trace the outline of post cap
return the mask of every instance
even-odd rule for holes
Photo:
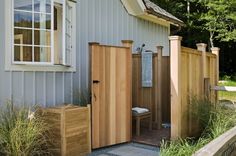
[[[180,36],[169,36],[169,40],[178,40],[182,41],[182,37]]]
[[[220,51],[220,48],[216,47],[214,47],[210,49],[212,50],[210,51]]]
[[[101,43],[95,42],[89,42],[89,45],[99,45]]]
[[[207,44],[203,43],[197,43],[196,46],[198,47],[202,47],[206,48],[207,46]]]
[[[206,50],[207,44],[203,43],[197,43],[196,46],[197,46],[197,50],[202,52],[206,52]]]
[[[132,44],[133,42],[133,40],[124,40],[120,41],[123,43],[127,43]]]

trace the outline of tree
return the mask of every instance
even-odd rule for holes
[[[220,66],[221,74],[225,74],[232,75],[234,72],[236,76],[236,64],[235,66],[236,59],[236,55],[235,51],[236,47],[236,29],[235,31],[236,23],[236,0],[150,0],[152,1],[161,7],[174,15],[185,22],[186,26],[181,29],[177,34],[175,30],[175,32],[170,35],[178,35],[183,36],[183,45],[193,48],[196,48],[196,44],[201,42],[209,44],[208,48],[216,46],[221,48],[220,57]],[[187,7],[189,3],[190,10],[188,14]]]
[[[236,23],[236,1],[234,0],[205,0],[200,2],[201,3],[205,6],[207,10],[206,13],[202,12],[202,15],[200,19],[204,23],[203,28],[204,29],[208,31],[210,35],[210,39],[211,47],[214,47],[214,42],[215,40],[226,41],[236,41],[236,29],[235,31]]]
[[[185,46],[191,47],[194,48],[196,47],[196,43],[203,42],[208,42],[209,36],[206,30],[202,28],[203,23],[204,22],[199,20],[202,11],[205,11],[205,7],[201,5],[203,4],[198,2],[200,1],[198,0],[151,0],[155,3],[161,7],[174,15],[183,21],[186,25],[187,26],[181,28],[181,31],[175,32],[177,31],[172,31],[172,35],[179,35],[184,37],[183,44]],[[200,32],[203,35],[199,35]]]

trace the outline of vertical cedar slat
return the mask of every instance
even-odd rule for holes
[[[98,85],[93,85],[92,89],[91,87],[92,99],[92,147],[96,147],[99,146],[99,134],[100,130],[99,128],[99,124],[97,124],[95,123],[99,123],[99,114],[95,112],[99,111],[99,101],[97,101],[97,99],[99,96],[99,89]],[[91,65],[91,81],[94,80],[98,80],[100,79],[99,74],[99,63],[97,59],[93,59],[99,57],[98,53],[99,54],[100,53],[99,48],[100,48],[98,43],[90,43],[90,47]],[[93,82],[90,83],[93,84]]]
[[[162,63],[163,65],[162,58],[162,53],[163,47],[161,46],[157,46],[158,57],[157,61],[158,60],[157,66],[155,71],[154,71],[155,73],[157,69],[157,94],[158,92],[157,97],[158,97],[156,102],[155,100],[155,104],[157,104],[158,109],[156,117],[158,126],[156,127],[159,129],[161,129],[162,121],[162,113],[166,113],[164,112],[162,112],[162,84],[163,86],[162,81]]]
[[[110,54],[110,58],[107,60],[104,61],[110,61],[110,71],[106,72],[105,73],[109,75],[110,81],[109,80],[110,86],[109,95],[111,100],[109,104],[111,108],[110,111],[111,115],[111,119],[113,119],[114,120],[109,122],[113,125],[111,127],[111,131],[113,134],[111,140],[109,144],[111,145],[116,143],[118,140],[117,136],[118,136],[120,132],[117,131],[119,131],[118,127],[121,125],[118,126],[119,119],[117,117],[118,111],[120,111],[119,108],[120,104],[117,104],[116,99],[116,88],[117,79],[116,67],[116,52],[114,48],[109,49],[107,52],[108,55],[108,53]]]
[[[159,114],[157,113],[161,111],[161,110],[159,106],[162,103],[159,103],[160,92],[159,91],[160,87],[158,82],[161,80],[159,78],[158,75],[161,70],[159,70],[160,68],[159,63],[159,59],[160,55],[158,53],[157,56],[158,54],[157,58],[155,55],[153,58],[154,61],[153,66],[154,66],[153,69],[153,77],[154,75],[153,81],[152,96],[151,103],[153,106],[151,110],[152,113],[153,127],[157,127],[159,130],[160,128],[161,123],[158,123],[162,121],[160,120],[158,120]]]
[[[206,98],[209,98],[210,96],[210,79],[209,78],[205,78],[204,81],[204,94]]]
[[[96,84],[92,84],[99,87],[99,93],[97,97],[96,98],[97,101],[99,101],[99,105],[97,107],[100,109],[98,110],[94,110],[95,112],[99,114],[99,121],[98,119],[99,126],[99,130],[100,130],[99,135],[99,143],[102,147],[103,146],[108,142],[106,142],[108,138],[105,137],[106,129],[104,129],[100,128],[101,127],[106,127],[105,123],[106,123],[105,109],[107,108],[106,101],[105,103],[106,96],[107,95],[102,92],[106,92],[105,87],[105,83],[103,82],[107,81],[106,78],[106,72],[105,67],[110,65],[105,61],[106,53],[106,48],[101,46],[99,46],[100,52],[99,50],[98,57],[93,59],[98,59],[97,61],[99,65],[99,67],[97,67],[97,69],[99,72],[99,79],[98,79],[100,82]],[[96,92],[95,95],[96,97]],[[96,122],[95,124],[97,124]],[[100,139],[101,138],[103,139]]]
[[[193,61],[192,57],[194,57],[190,54],[188,54],[189,59],[188,63],[187,67],[188,65],[188,69],[187,73],[188,71],[189,83],[189,88],[190,88],[192,88],[188,90],[188,91],[192,91],[190,90],[194,87],[193,86],[192,74],[193,76],[192,71],[193,64],[192,60]],[[195,124],[193,123],[194,121],[190,112],[189,117],[189,122],[188,120],[189,128],[188,133],[190,133],[194,131],[194,128]],[[190,104],[189,107],[190,111],[192,109]]]
[[[112,107],[109,105],[111,98],[110,94],[109,96],[110,86],[110,80],[111,80],[109,76],[106,76],[106,72],[109,72],[111,70],[110,61],[109,62],[111,55],[110,57],[109,49],[103,47],[104,49],[103,58],[104,59],[99,61],[103,63],[103,65],[104,71],[101,71],[102,74],[103,72],[103,77],[99,80],[102,80],[102,82],[100,82],[100,85],[104,86],[104,88],[102,88],[101,92],[102,97],[104,99],[104,103],[106,103],[105,108],[105,112],[102,113],[108,114],[107,115],[104,122],[107,121],[106,125],[107,127],[107,128],[102,130],[105,131],[102,133],[107,134],[107,137],[102,139],[106,140],[104,144],[100,144],[100,146],[103,145],[110,144],[110,142],[109,142],[111,139],[113,134],[112,131],[112,127],[113,129],[112,121],[113,119],[111,111]],[[104,93],[102,93],[102,92],[106,92]],[[103,83],[106,82],[108,83]],[[102,107],[101,109],[103,109]],[[100,120],[99,122],[101,122]],[[105,61],[106,60],[108,61]]]
[[[215,48],[211,48],[212,53],[215,54],[216,58],[215,59],[215,67],[216,65],[215,72],[215,78],[216,76],[215,81],[214,83],[217,85],[218,85],[219,79],[219,56],[220,48],[214,47]],[[218,93],[219,92],[215,91],[215,99],[217,102],[218,98]]]

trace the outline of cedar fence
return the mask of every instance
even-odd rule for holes
[[[132,85],[132,107],[136,106],[149,108],[152,112],[153,126],[155,128],[161,128],[161,124],[165,122],[171,122],[171,138],[174,139],[181,137],[194,136],[199,132],[199,128],[197,120],[191,115],[190,110],[191,110],[190,106],[191,96],[201,99],[207,97],[214,103],[217,99],[217,91],[209,89],[218,85],[217,84],[219,79],[219,48],[212,48],[212,52],[206,52],[206,44],[197,44],[197,50],[184,47],[181,46],[181,42],[182,38],[178,36],[172,36],[170,39],[170,45],[171,53],[170,57],[162,56],[162,46],[157,46],[157,53],[153,53],[153,87],[147,88],[142,88],[142,69],[141,67],[142,63],[140,54],[132,54],[132,76],[128,74],[132,80],[131,87]],[[131,48],[132,46],[132,42],[123,43],[123,46]],[[120,51],[120,47],[112,46],[113,52]],[[110,119],[106,117],[100,120],[105,123],[105,119]],[[108,58],[107,54],[100,58]],[[122,58],[118,64],[118,65],[122,64]],[[124,94],[124,98],[130,95],[128,94]],[[103,52],[105,47],[112,47],[110,46],[104,46]],[[104,70],[95,70],[100,72]],[[95,79],[99,81],[99,78]],[[97,82],[103,82],[102,80]],[[100,95],[95,97],[101,97]],[[95,131],[98,128],[94,128]]]
[[[213,102],[217,101],[217,96],[216,91],[210,90],[210,86],[217,86],[218,80],[219,70],[219,48],[213,48],[211,53],[206,51],[206,44],[197,44],[198,50],[187,48],[181,46],[181,42],[182,38],[178,36],[170,36],[171,56],[170,60],[171,74],[171,136],[172,140],[181,137],[196,136],[199,132],[198,122],[191,114],[190,102],[192,97],[201,99],[207,97]]]

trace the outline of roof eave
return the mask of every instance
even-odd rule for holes
[[[150,14],[146,12],[145,13],[146,7],[143,3],[143,1],[141,0],[128,0],[130,1],[125,0],[121,0],[122,4],[123,2],[124,7],[127,11],[129,14],[142,19],[149,21],[165,26],[169,27],[170,23],[170,22],[165,20],[161,18],[159,18],[155,15]],[[141,5],[142,3],[143,5]]]
[[[140,18],[156,23],[164,26],[168,26],[168,28],[170,24],[174,25],[178,27],[184,26],[184,23],[180,20],[176,20],[164,15],[158,13],[153,10],[147,8],[143,1],[144,0],[128,0],[130,1],[125,0],[121,0],[121,1],[129,14],[137,17]]]
[[[183,21],[173,19],[169,17],[158,13],[154,11],[149,10],[145,10],[145,13],[156,16],[157,17],[165,20],[169,22],[173,25],[180,27],[182,27],[186,26]]]
[[[152,22],[163,26],[170,27],[170,23],[171,25],[172,23],[168,21],[163,19],[164,18],[160,18],[154,15],[146,13],[142,13],[144,14],[137,15],[136,17],[141,18],[145,20],[147,20]]]

